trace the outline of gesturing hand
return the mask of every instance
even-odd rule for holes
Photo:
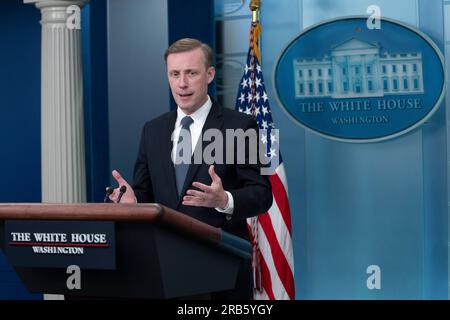
[[[228,197],[225,191],[224,191],[220,177],[215,173],[214,169],[214,165],[210,165],[208,172],[212,179],[212,184],[209,186],[199,182],[193,182],[193,186],[201,190],[199,191],[191,189],[187,190],[186,194],[183,198],[182,205],[192,206],[214,208],[225,208],[228,202]]]
[[[130,185],[129,185],[125,179],[123,179],[119,172],[113,169],[112,174],[112,175],[117,182],[119,186],[118,188],[115,188],[113,192],[109,197],[113,202],[117,202],[120,192],[120,187],[122,186],[126,186],[126,191],[123,195],[121,199],[120,203],[136,203],[135,195],[133,190]]]

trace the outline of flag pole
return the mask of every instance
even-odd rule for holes
[[[260,63],[261,63],[261,59],[259,49],[258,47],[259,37],[261,33],[261,27],[259,21],[259,16],[261,5],[261,0],[250,0],[250,2],[249,7],[252,12],[252,25],[250,38],[252,43],[251,45],[254,51],[254,54],[257,58]]]
[[[253,15],[252,20],[254,23],[258,22],[258,16],[261,5],[261,0],[251,0],[249,5],[250,9],[251,10]]]
[[[251,74],[250,78],[254,84],[255,78],[255,59],[260,60],[258,44],[258,39],[260,34],[259,17],[258,17],[261,5],[261,0],[250,0],[249,8],[252,12],[252,25],[250,35],[251,60],[250,65]],[[251,218],[251,228],[253,236],[253,244],[252,242],[253,252],[252,263],[254,283],[254,294],[263,292],[262,275],[260,260],[260,252],[258,234],[258,217]],[[256,103],[254,98],[251,105],[252,115],[255,116]],[[255,88],[252,88],[251,93],[252,97],[255,97]]]

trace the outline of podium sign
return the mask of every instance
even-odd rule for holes
[[[5,222],[5,252],[8,260],[13,266],[26,267],[65,268],[70,265],[76,265],[83,269],[116,270],[115,237],[114,222],[84,221],[73,221],[69,223],[64,221],[28,221],[10,220]]]

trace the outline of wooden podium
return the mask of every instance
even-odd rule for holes
[[[67,266],[54,267],[45,263],[51,254],[40,254],[38,258],[39,266],[12,265],[30,292],[58,294],[85,297],[140,298],[172,298],[189,296],[234,289],[239,268],[243,259],[251,259],[252,247],[247,241],[158,204],[1,204],[0,209],[0,247],[8,257],[8,250],[12,250],[11,235],[6,231],[5,224],[26,220],[29,225],[38,225],[43,221],[56,222],[68,231],[80,221],[103,221],[112,223],[114,232],[115,267],[111,270],[100,270],[91,267],[86,269],[81,267],[81,289],[69,289],[67,285],[67,268],[77,257],[69,255],[63,257],[67,262]],[[36,254],[31,250],[31,246],[20,250],[27,251],[27,256],[22,257],[26,265],[28,255],[36,261]],[[94,253],[88,259],[96,259]]]

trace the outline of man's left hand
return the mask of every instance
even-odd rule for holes
[[[215,173],[214,169],[214,165],[210,165],[208,172],[212,179],[212,183],[210,186],[203,184],[199,182],[193,182],[193,186],[201,190],[201,191],[190,189],[187,190],[186,194],[183,198],[182,205],[214,208],[218,208],[222,209],[226,207],[228,202],[228,197],[225,191],[224,191],[220,177]]]

